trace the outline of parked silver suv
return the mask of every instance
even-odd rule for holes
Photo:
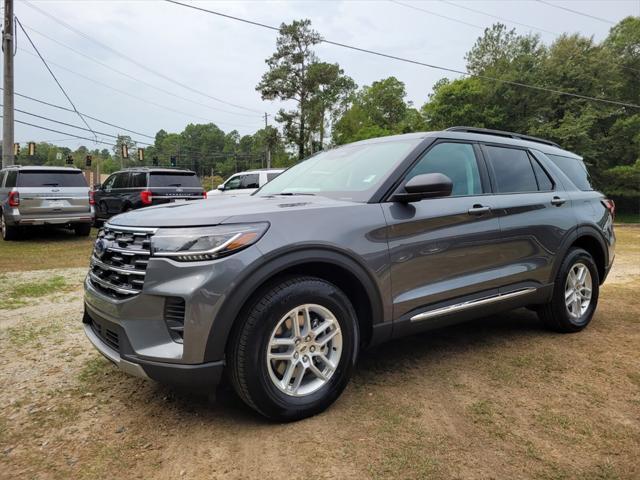
[[[18,239],[22,227],[38,225],[54,225],[73,228],[78,236],[88,236],[94,219],[93,197],[82,171],[76,168],[31,166],[11,166],[0,171],[0,225],[4,241]]]

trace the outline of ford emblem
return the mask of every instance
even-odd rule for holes
[[[104,254],[105,254],[109,247],[109,242],[101,238],[102,239],[98,239],[95,243],[94,249],[95,253],[98,258],[102,258]]]

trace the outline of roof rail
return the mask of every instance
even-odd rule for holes
[[[536,137],[513,132],[490,129],[475,127],[459,126],[455,126],[446,129],[446,131],[461,132],[482,134],[499,136],[516,139],[524,140],[544,144],[561,148],[557,143]]]

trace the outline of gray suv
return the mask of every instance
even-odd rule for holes
[[[98,236],[85,285],[84,331],[97,349],[127,373],[188,387],[213,388],[225,372],[239,396],[253,409],[274,420],[293,420],[316,414],[329,406],[345,388],[361,349],[392,339],[519,307],[533,308],[547,326],[559,332],[578,332],[592,320],[600,290],[614,259],[613,202],[593,190],[582,158],[548,141],[507,132],[458,127],[445,131],[402,135],[368,140],[321,152],[287,170],[252,195],[161,206],[114,216]]]
[[[14,240],[18,238],[22,228],[38,225],[53,225],[72,228],[78,236],[89,236],[94,217],[93,197],[82,170],[75,168],[31,166],[11,166],[0,171],[0,224],[3,240]]]

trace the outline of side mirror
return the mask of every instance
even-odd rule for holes
[[[221,191],[224,191],[225,189],[225,188],[224,184],[222,184],[218,186],[217,189]]]
[[[93,186],[93,190],[95,191],[102,190],[102,185],[100,184],[94,184]]]
[[[405,203],[418,201],[427,198],[445,197],[451,194],[453,187],[451,179],[445,175],[440,173],[431,173],[427,174],[418,175],[412,178],[391,197],[391,201],[401,202]]]

